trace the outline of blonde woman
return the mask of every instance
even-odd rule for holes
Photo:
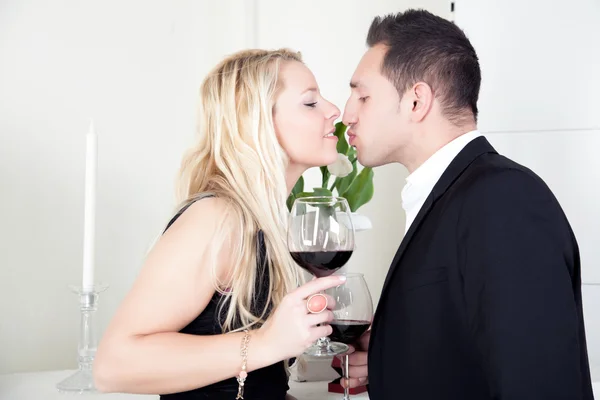
[[[182,205],[150,253],[134,286],[121,305],[101,340],[95,360],[94,374],[97,387],[104,392],[161,393],[163,399],[235,399],[238,393],[245,399],[284,400],[288,387],[284,361],[300,354],[318,338],[330,334],[331,310],[313,314],[308,302],[312,294],[343,283],[343,277],[333,276],[314,280],[298,287],[298,271],[286,247],[286,198],[298,178],[307,168],[333,163],[337,158],[336,139],[330,136],[341,111],[321,96],[313,74],[303,63],[299,54],[284,49],[275,51],[254,50],[237,53],[225,59],[210,73],[202,84],[198,142],[184,158],[180,176]]]

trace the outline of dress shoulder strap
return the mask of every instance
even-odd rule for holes
[[[197,194],[196,198],[181,209],[177,212],[169,222],[163,232],[163,235],[171,225],[194,203],[205,198],[213,197],[217,197],[212,193],[203,193],[198,195]]]

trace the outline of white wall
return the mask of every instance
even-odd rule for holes
[[[600,381],[600,285],[600,250],[597,241],[600,236],[600,193],[596,187],[600,177],[600,162],[596,154],[600,144],[600,73],[600,2],[593,0],[575,0],[560,6],[551,5],[545,0],[507,0],[503,1],[457,0],[454,21],[466,31],[479,55],[483,74],[483,80],[479,105],[481,111],[479,126],[498,151],[527,166],[542,177],[553,191],[561,204],[571,224],[578,241],[581,255],[585,320],[593,379]]]
[[[163,226],[173,207],[173,185],[180,158],[194,134],[196,97],[201,79],[220,58],[236,50],[255,45],[263,47],[290,46],[302,51],[326,95],[342,109],[349,93],[347,84],[362,53],[367,29],[372,16],[421,4],[440,14],[449,10],[446,0],[400,1],[336,1],[278,2],[269,0],[169,1],[145,1],[3,0],[0,5],[0,222],[0,373],[75,367],[79,316],[76,296],[68,291],[67,285],[81,282],[83,214],[84,142],[89,120],[93,116],[99,137],[96,279],[111,285],[101,296],[98,317],[100,334],[132,283],[150,243]],[[376,302],[388,267],[402,237],[404,218],[399,201],[406,171],[399,166],[380,168],[375,175],[375,198],[360,211],[372,218],[374,230],[360,234],[358,248],[348,268],[365,272]]]
[[[159,232],[173,206],[173,183],[181,155],[194,134],[196,98],[201,79],[224,54],[245,47],[244,26],[246,22],[245,10],[237,2],[159,1],[16,1],[0,1],[0,219],[2,226],[0,235],[0,372],[75,367],[78,326],[77,297],[68,291],[67,284],[80,284],[82,255],[84,158],[85,136],[90,117],[94,117],[99,138],[97,221],[97,279],[111,286],[100,298],[99,323],[101,331],[133,281],[151,241]]]

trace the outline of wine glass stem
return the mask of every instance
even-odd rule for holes
[[[344,358],[344,380],[345,378],[344,395],[343,400],[350,400],[349,393],[348,383],[349,377],[349,362],[348,355],[345,355]]]
[[[329,341],[330,343],[329,337],[322,337],[317,340],[317,345],[324,351],[328,350],[329,348]]]

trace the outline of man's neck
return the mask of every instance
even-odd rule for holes
[[[405,149],[399,162],[405,166],[410,174],[411,174],[440,149],[460,136],[477,129],[477,125],[473,123],[467,125],[457,126],[453,125],[443,126],[433,129],[426,130],[416,136],[415,143]]]

